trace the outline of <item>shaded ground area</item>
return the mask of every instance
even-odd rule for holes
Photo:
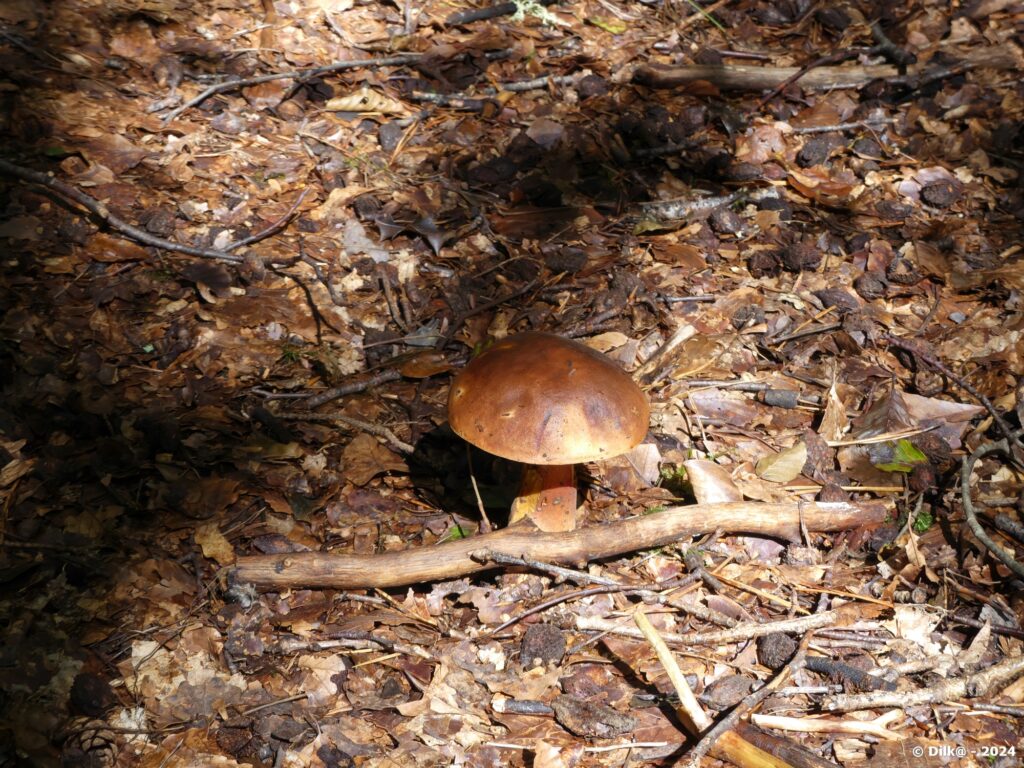
[[[1024,694],[1019,567],[1022,349],[1021,10],[1020,4],[715,2],[712,19],[688,4],[586,0],[472,21],[456,3],[95,2],[11,0],[0,7],[0,124],[3,170],[0,464],[2,623],[0,765],[671,765],[693,747],[664,668],[631,618],[642,599],[710,718],[756,712],[736,733],[796,765],[896,765],[903,755],[963,746],[948,765],[1017,765]],[[652,400],[651,432],[631,455],[581,469],[588,527],[698,501],[886,503],[889,521],[824,535],[745,537],[707,521],[706,536],[586,566],[567,581],[530,566],[394,589],[255,591],[228,578],[238,556],[329,550],[363,555],[431,546],[479,533],[479,503],[502,525],[518,467],[466,449],[445,423],[449,376],[496,338],[537,329],[583,340],[633,372]],[[811,67],[817,86],[779,73],[773,85],[736,83],[745,67]],[[1002,561],[964,520],[963,492],[972,491],[981,528],[1007,555]],[[300,75],[223,88],[194,104],[201,91],[230,79],[296,71]],[[43,187],[26,169],[49,174],[103,207]],[[838,67],[864,75],[856,87],[835,87]],[[773,624],[826,614],[828,626]],[[756,695],[773,678],[786,691]]]

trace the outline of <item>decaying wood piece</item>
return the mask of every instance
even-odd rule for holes
[[[636,70],[633,77],[635,82],[655,88],[670,88],[696,81],[706,81],[723,90],[762,90],[776,88],[800,72],[801,67],[765,67],[746,65],[692,65],[671,67],[651,65],[643,65]],[[887,65],[868,65],[864,66],[828,66],[809,69],[797,82],[801,88],[810,90],[859,87],[878,79],[890,80],[901,76],[896,66]],[[1014,69],[1021,66],[1021,52],[1011,44],[994,48],[983,48],[969,51],[959,63],[959,67],[970,69],[984,67],[999,69]],[[927,77],[931,69],[926,64],[908,68],[905,79],[912,82],[914,78]]]
[[[235,583],[248,583],[265,590],[304,587],[355,589],[373,587],[384,588],[458,577],[494,567],[493,563],[476,560],[472,554],[485,550],[550,562],[575,564],[672,543],[679,539],[720,529],[730,532],[768,535],[795,541],[799,539],[801,522],[809,531],[825,532],[881,523],[888,512],[884,502],[850,503],[794,502],[780,503],[734,502],[685,506],[609,524],[560,533],[543,533],[527,526],[517,526],[439,545],[372,555],[308,552],[240,557],[233,575]]]

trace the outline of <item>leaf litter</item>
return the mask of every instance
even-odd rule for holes
[[[892,765],[919,750],[954,766],[1017,764],[1024,697],[1019,565],[1021,468],[1021,154],[1020,9],[1016,3],[912,4],[734,2],[642,8],[604,0],[475,9],[443,3],[218,3],[201,8],[169,0],[101,4],[71,1],[1,7],[0,63],[4,173],[0,449],[4,647],[0,752],[11,765],[297,766],[754,764],[683,729],[678,688],[632,620],[641,603],[710,717],[791,765]],[[890,519],[837,532],[754,537],[706,523],[706,536],[553,573],[528,562],[464,578],[387,590],[298,588],[261,592],[229,578],[237,558],[255,554],[400,552],[479,535],[481,504],[499,523],[514,491],[516,468],[461,445],[445,426],[449,374],[494,340],[525,329],[575,336],[636,372],[654,406],[649,438],[628,456],[583,467],[588,528],[690,502],[885,501]],[[74,200],[16,169],[41,170],[100,203],[88,217]],[[965,517],[964,496],[1009,559],[999,558]],[[741,82],[785,66],[808,69],[756,87]],[[168,242],[204,250],[206,258],[167,250]]]

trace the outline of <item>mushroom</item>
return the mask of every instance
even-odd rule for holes
[[[510,523],[528,517],[543,531],[571,531],[576,525],[576,495],[574,464],[618,456],[641,442],[648,430],[649,406],[645,394],[627,373],[605,356],[576,341],[545,333],[525,332],[504,338],[473,360],[453,379],[448,400],[449,420],[453,431],[470,443],[494,455],[526,464],[518,493],[512,507]]]

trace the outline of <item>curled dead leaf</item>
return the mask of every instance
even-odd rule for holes
[[[331,99],[325,105],[326,111],[389,114],[404,114],[408,111],[403,103],[384,94],[365,86],[352,93]]]

